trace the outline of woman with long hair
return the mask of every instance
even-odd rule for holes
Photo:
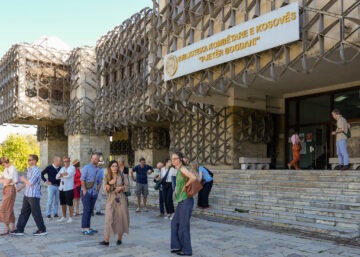
[[[121,175],[117,161],[113,159],[109,164],[107,172],[104,181],[105,188],[108,194],[105,210],[105,217],[104,240],[99,244],[108,246],[111,233],[112,234],[117,234],[117,245],[120,245],[122,242],[122,238],[124,233],[129,233],[129,214],[127,198],[124,193],[128,191],[129,188],[127,174]]]
[[[3,175],[0,179],[0,183],[4,184],[3,189],[3,194],[2,201],[0,205],[0,222],[5,223],[5,229],[0,235],[4,235],[8,234],[15,229],[15,225],[14,206],[16,194],[16,185],[18,178],[18,173],[15,167],[12,165],[7,157],[2,157],[0,160],[0,164],[2,164],[5,168]]]
[[[172,154],[171,158],[172,164],[175,168],[177,170],[176,177],[175,199],[178,204],[176,208],[175,213],[171,222],[171,252],[183,256],[192,256],[192,250],[190,232],[190,220],[194,203],[193,197],[188,197],[184,187],[188,186],[196,180],[195,175],[186,168],[183,161],[183,155],[180,151]]]

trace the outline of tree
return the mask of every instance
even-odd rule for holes
[[[10,134],[3,143],[0,149],[1,156],[5,156],[9,158],[10,162],[20,171],[24,171],[28,165],[27,159],[29,154],[36,154],[39,156],[40,149],[35,137],[30,135],[23,136],[25,135]]]

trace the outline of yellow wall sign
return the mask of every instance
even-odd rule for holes
[[[265,14],[259,17],[226,30],[169,54],[164,57],[164,80],[166,81],[217,65],[252,54],[273,48],[274,47],[299,40],[299,7],[297,2]]]

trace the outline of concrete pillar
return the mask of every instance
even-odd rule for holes
[[[62,157],[68,155],[68,142],[67,138],[64,134],[64,130],[62,126],[38,126],[38,130],[37,134],[38,140],[40,144],[40,168],[42,169],[52,163],[54,156],[58,156]]]
[[[81,166],[83,166],[90,162],[91,154],[96,152],[104,154],[103,155],[105,163],[104,166],[106,166],[109,160],[110,152],[110,137],[106,135],[85,135],[80,134],[76,135],[68,135],[68,151],[69,155],[72,160],[76,159],[80,159]]]

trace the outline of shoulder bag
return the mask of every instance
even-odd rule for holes
[[[196,195],[203,187],[203,186],[196,178],[190,185],[186,186],[185,187],[185,191],[188,197],[192,197]],[[185,180],[186,181],[189,179],[182,173],[181,173]]]

